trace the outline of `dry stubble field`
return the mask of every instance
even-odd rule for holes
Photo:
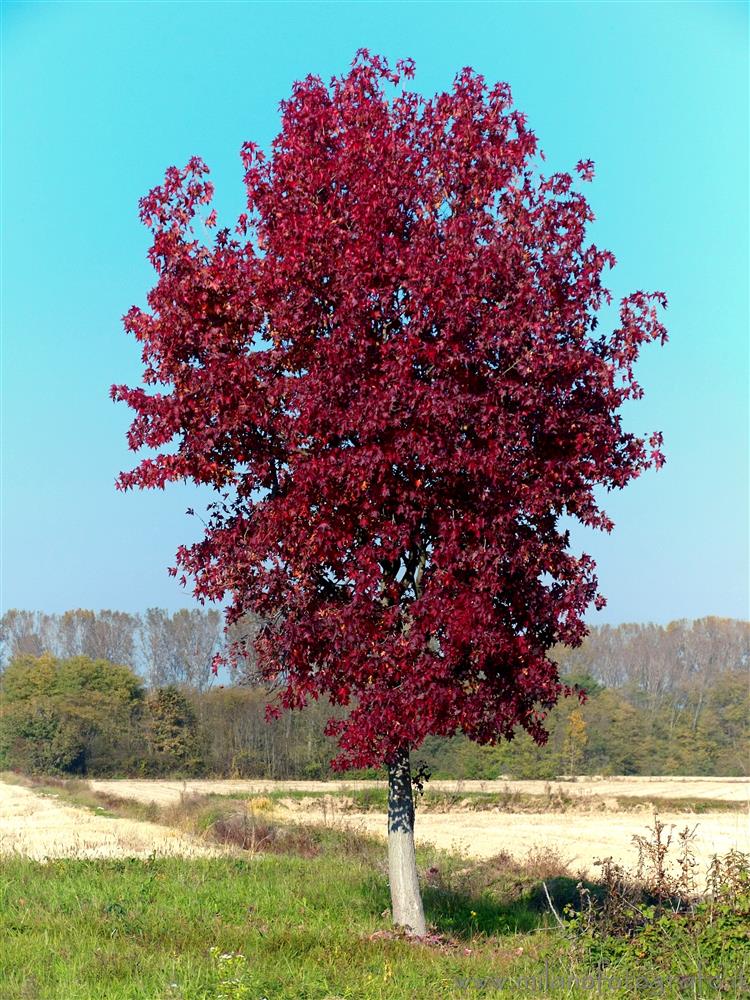
[[[694,826],[697,861],[704,867],[715,853],[724,854],[731,848],[750,852],[750,784],[742,778],[617,777],[613,778],[582,778],[566,782],[508,781],[430,782],[430,789],[454,794],[489,793],[547,797],[563,794],[567,802],[564,811],[530,807],[515,812],[512,808],[475,810],[468,799],[446,811],[419,809],[417,817],[417,839],[447,849],[459,849],[474,857],[486,857],[505,851],[520,859],[536,848],[555,850],[577,869],[591,870],[596,859],[610,857],[631,867],[637,858],[632,835],[645,834],[655,815],[676,830]],[[76,855],[89,857],[142,856],[155,852],[202,856],[217,851],[199,840],[160,825],[101,815],[64,804],[26,788],[0,782],[0,852],[16,851],[38,858]],[[292,782],[211,780],[91,780],[92,789],[166,806],[186,794],[219,794],[246,798],[275,792],[274,809],[279,819],[295,822],[320,822],[350,825],[364,831],[385,835],[385,814],[377,811],[358,811],[346,793],[384,785],[376,782],[352,781],[324,782],[316,781]],[[727,803],[728,808],[691,812],[688,807],[675,808],[675,800],[698,805],[704,800]],[[628,799],[639,800],[630,807],[624,806]]]
[[[25,787],[0,781],[0,855],[16,853],[39,860],[63,857],[89,858],[146,857],[155,854],[203,857],[218,855],[218,849],[180,832],[158,824],[113,817],[68,805],[47,794],[43,795]]]

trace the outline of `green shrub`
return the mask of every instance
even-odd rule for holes
[[[578,947],[580,957],[592,967],[616,969],[620,977],[634,976],[645,966],[655,978],[682,983],[690,995],[706,995],[706,988],[716,991],[710,995],[746,995],[737,991],[739,983],[750,984],[750,856],[737,851],[713,859],[704,892],[697,892],[691,832],[687,829],[678,836],[679,851],[672,867],[669,863],[671,840],[663,825],[656,819],[650,840],[636,838],[640,859],[637,873],[630,874],[608,860],[602,863],[602,883],[595,890],[579,884],[581,904],[578,910],[570,904],[564,908],[567,930]]]

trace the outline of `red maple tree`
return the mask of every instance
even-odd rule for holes
[[[511,736],[517,726],[544,741],[543,717],[564,690],[548,650],[557,642],[577,646],[585,635],[584,612],[598,598],[593,560],[571,553],[562,515],[607,531],[613,526],[596,499],[596,487],[621,488],[652,464],[662,464],[659,433],[644,439],[622,430],[620,407],[642,394],[632,370],[643,342],[667,339],[657,311],[665,296],[637,292],[622,300],[615,330],[602,331],[597,314],[611,298],[601,279],[614,256],[585,241],[590,208],[569,173],[543,174],[536,139],[504,84],[491,87],[469,68],[459,73],[451,90],[428,99],[399,85],[414,74],[411,62],[389,63],[362,50],[347,74],[327,84],[311,75],[294,86],[268,157],[253,142],[243,145],[247,209],[233,230],[204,231],[216,225],[206,166],[196,157],[141,200],[141,217],[154,234],[150,258],[159,278],[148,297],[149,311],[131,308],[124,325],[143,344],[144,383],[166,391],[114,386],[111,394],[136,410],[128,445],[160,452],[119,477],[119,487],[159,487],[182,478],[216,488],[203,539],[179,550],[173,572],[192,577],[199,599],[230,600],[229,623],[250,612],[265,622],[256,649],[263,674],[281,685],[278,706],[292,709],[322,695],[351,711],[329,727],[341,745],[336,767],[388,764],[391,783],[391,833],[411,834],[413,819],[408,753],[428,735],[462,733],[484,744]],[[415,903],[416,873],[408,851],[391,865],[395,920],[423,933],[422,905]],[[576,165],[581,181],[592,179],[590,160]]]

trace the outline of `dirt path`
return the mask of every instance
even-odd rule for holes
[[[179,832],[156,824],[100,815],[64,804],[51,797],[41,795],[23,787],[0,781],[0,855],[16,852],[39,860],[64,857],[91,858],[122,857],[146,857],[152,854],[176,854],[195,857],[216,855],[219,851]]]
[[[508,791],[529,795],[539,795],[560,793],[573,798],[590,799],[622,797],[642,797],[655,801],[662,798],[711,799],[750,804],[750,780],[746,778],[668,777],[581,777],[571,781],[433,781],[428,785],[432,789],[454,793],[471,792],[501,793]],[[182,792],[200,794],[262,794],[272,791],[311,792],[343,792],[375,787],[385,787],[385,783],[377,781],[279,781],[257,779],[241,780],[92,780],[91,787],[146,803],[153,802],[163,805],[178,801]]]

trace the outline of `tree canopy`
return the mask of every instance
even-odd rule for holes
[[[157,450],[119,478],[119,487],[158,487],[184,478],[216,488],[202,540],[179,550],[174,571],[204,600],[230,599],[229,622],[251,614],[264,623],[256,644],[260,671],[278,684],[280,708],[298,707],[322,695],[351,711],[329,724],[340,745],[339,766],[377,765],[432,735],[463,734],[489,744],[521,727],[542,742],[544,714],[565,690],[549,652],[557,642],[576,647],[586,632],[583,615],[592,602],[601,605],[592,558],[572,552],[563,514],[598,529],[612,529],[596,490],[620,488],[662,459],[660,433],[639,437],[622,428],[621,406],[643,394],[632,372],[643,343],[667,339],[658,314],[664,295],[639,291],[622,299],[614,329],[603,329],[601,310],[611,299],[603,278],[614,257],[586,240],[592,212],[578,186],[594,176],[591,161],[578,161],[576,175],[544,172],[538,142],[504,83],[491,86],[469,68],[458,73],[452,89],[428,99],[407,88],[413,64],[388,62],[362,51],[348,73],[327,83],[309,75],[281,105],[281,128],[267,155],[250,141],[242,148],[248,208],[234,228],[208,233],[218,223],[205,164],[195,157],[141,200],[141,217],[154,234],[150,257],[158,277],[145,309],[131,308],[124,325],[142,345],[145,387],[112,386],[112,396],[134,408],[129,447]]]

